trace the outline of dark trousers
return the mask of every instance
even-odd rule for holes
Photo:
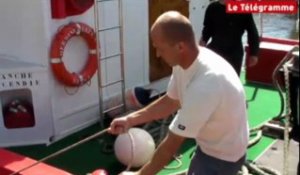
[[[237,74],[240,75],[242,66],[243,59],[243,55],[238,54],[234,55],[235,54],[229,55],[221,54],[221,55],[234,69]]]
[[[245,155],[236,162],[231,162],[222,160],[208,155],[202,152],[200,148],[198,147],[189,167],[188,175],[236,175],[239,170],[241,170],[241,168],[245,161]]]
[[[212,43],[208,45],[209,50],[210,49],[224,58],[234,69],[238,75],[240,75],[243,61],[243,57],[244,53],[243,54],[243,49],[242,45],[239,45],[235,47],[237,48],[233,50],[235,51],[229,51],[233,49],[226,50],[226,48],[222,48],[218,46],[216,46]]]

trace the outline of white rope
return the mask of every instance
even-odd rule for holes
[[[285,82],[286,90],[286,110],[285,121],[284,138],[284,146],[283,169],[283,175],[288,175],[288,168],[289,160],[288,162],[289,146],[289,123],[291,111],[290,104],[290,100],[289,83],[289,79],[288,62],[283,65],[283,66]]]
[[[131,132],[130,134],[130,128],[127,133],[129,137],[131,144],[130,146],[131,150],[131,159],[127,166],[126,170],[124,171],[129,171],[131,168],[135,157],[133,156],[135,156],[134,152],[135,148],[134,136],[133,136]]]
[[[281,175],[281,173],[274,169],[269,167],[258,165],[254,164],[256,163],[250,162],[246,162],[244,168],[242,168],[243,170],[243,172],[239,172],[240,175],[251,175],[248,173],[252,173],[256,175]],[[248,170],[246,171],[245,172],[245,167]]]
[[[183,164],[181,160],[183,156],[180,154],[181,155],[173,156],[174,159],[178,164],[174,166],[165,166],[164,169],[166,169],[171,170],[180,168]]]
[[[66,93],[66,94],[71,96],[76,94],[79,90],[79,86],[73,87],[72,88],[73,89],[75,90],[72,92],[71,93],[71,89],[70,87],[64,85],[64,90]]]

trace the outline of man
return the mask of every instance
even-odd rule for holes
[[[204,26],[202,32],[202,36],[200,41],[200,45],[206,46],[222,56],[233,66],[238,75],[240,75],[243,59],[243,54],[244,54],[242,42],[242,37],[245,31],[247,31],[248,40],[249,48],[249,56],[247,60],[247,66],[254,66],[258,61],[259,41],[259,37],[257,29],[255,24],[253,18],[252,14],[230,14],[226,13],[226,0],[220,0],[211,3],[207,8],[205,13],[204,22]],[[211,43],[206,43],[210,40],[211,38]]]
[[[198,145],[197,150],[189,168],[189,174],[200,175],[233,175],[240,169],[245,159],[245,155],[248,141],[248,126],[246,117],[245,98],[242,84],[239,79],[234,70],[227,62],[218,55],[208,49],[197,45],[191,23],[188,19],[179,13],[174,11],[169,11],[158,17],[151,29],[151,37],[154,48],[155,47],[157,56],[162,58],[167,64],[173,68],[173,72],[168,87],[166,95],[163,96],[144,108],[123,117],[114,119],[108,131],[113,134],[118,134],[128,130],[130,127],[164,118],[177,111],[176,115],[169,127],[169,131],[166,137],[157,148],[152,159],[139,170],[135,172],[124,172],[120,175],[155,175],[168,163],[180,147],[186,138],[194,138]]]

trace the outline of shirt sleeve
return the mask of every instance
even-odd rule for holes
[[[206,82],[202,84],[198,83],[187,88],[187,90],[183,98],[183,103],[181,108],[176,115],[174,119],[170,125],[169,128],[172,132],[178,135],[189,138],[194,138],[197,136],[201,129],[209,119],[218,106],[220,99],[221,89],[216,81],[210,82]]]

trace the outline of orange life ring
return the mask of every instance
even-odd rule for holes
[[[55,76],[59,81],[67,86],[79,86],[84,84],[90,80],[97,70],[98,65],[97,60],[97,50],[96,37],[95,33],[93,29],[87,25],[82,23],[71,23],[62,27],[59,31],[55,36],[51,46],[50,54],[50,58],[51,66]],[[67,70],[64,64],[62,59],[65,47],[69,39],[74,36],[80,36],[86,40],[89,50],[89,55],[86,64],[83,69],[78,73],[72,73]]]

